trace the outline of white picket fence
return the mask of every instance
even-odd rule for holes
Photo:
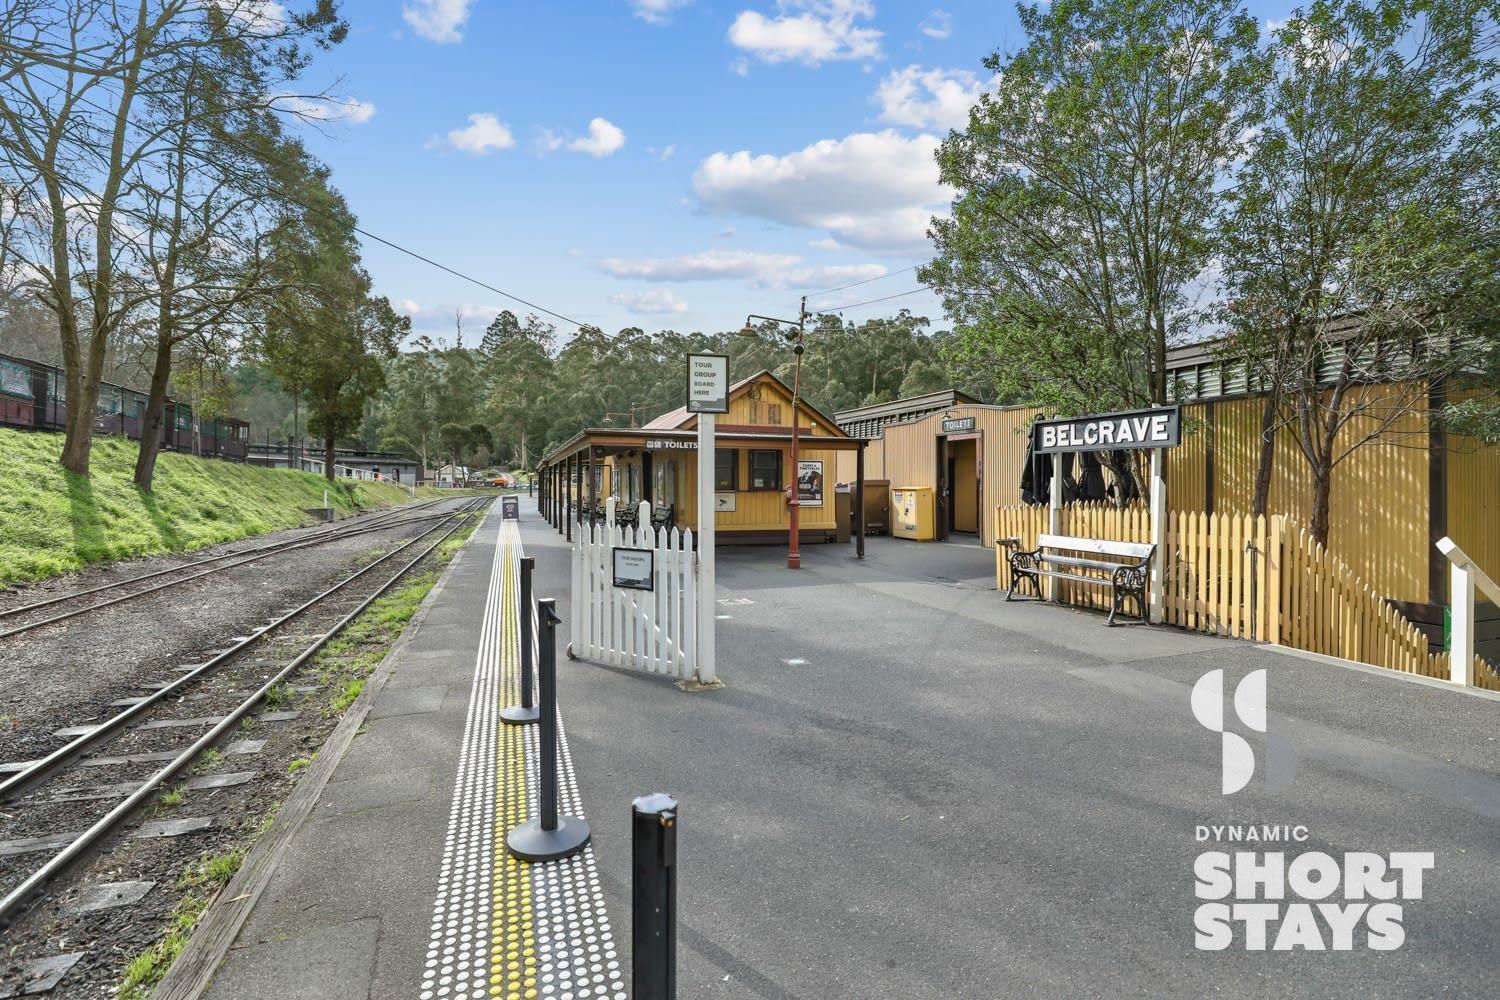
[[[605,525],[581,525],[572,550],[572,591],[571,656],[625,668],[689,679],[697,672],[697,560],[691,531],[672,528],[651,529],[651,506],[643,501],[638,508],[638,528],[615,524],[616,499],[607,500]],[[653,588],[648,591],[613,586],[613,550],[617,547],[649,550],[653,553]]]

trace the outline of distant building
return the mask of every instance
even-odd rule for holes
[[[393,452],[375,452],[350,449],[335,449],[336,475],[346,478],[356,478],[357,472],[408,485],[417,485],[419,465],[417,460]],[[251,464],[277,468],[293,468],[297,458],[288,444],[253,443],[249,445],[247,461]],[[301,466],[304,471],[322,473],[324,454],[322,447],[307,446],[301,449]]]

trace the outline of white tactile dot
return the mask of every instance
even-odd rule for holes
[[[481,642],[444,853],[420,1000],[502,998],[506,1000],[626,1000],[627,996],[599,882],[592,846],[565,861],[529,866],[510,857],[503,846],[506,832],[537,809],[538,726],[514,727],[498,723],[498,708],[519,700],[519,636],[515,618],[521,546],[514,522],[501,522],[483,622]],[[559,719],[559,812],[584,815],[564,729]]]

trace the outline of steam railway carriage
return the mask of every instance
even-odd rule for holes
[[[67,394],[63,370],[54,366],[0,354],[0,425],[26,430],[61,431],[66,428]],[[97,434],[121,435],[135,441],[141,438],[147,395],[141,391],[103,382],[95,410],[94,429]],[[235,419],[204,420],[199,428],[199,455],[245,461],[249,437],[249,423]],[[193,453],[193,419],[190,405],[168,398],[162,428],[162,446],[169,450]]]

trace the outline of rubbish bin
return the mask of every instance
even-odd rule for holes
[[[934,489],[930,487],[896,487],[891,490],[892,503],[891,518],[891,534],[896,537],[920,541],[931,541],[935,539],[935,522]]]

